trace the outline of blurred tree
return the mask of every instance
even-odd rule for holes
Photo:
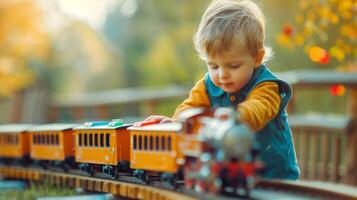
[[[145,58],[146,61],[141,63],[140,72],[148,75],[142,80],[142,84],[147,85],[161,85],[165,83],[187,84],[191,84],[199,79],[205,73],[206,69],[205,64],[198,57],[197,53],[194,49],[193,40],[193,36],[198,26],[200,18],[209,1],[205,0],[188,2],[187,1],[176,1],[164,1],[160,2],[160,8],[155,11],[158,19],[165,20],[162,24],[161,32],[158,32],[146,57]],[[155,30],[159,27],[155,26]]]
[[[120,55],[118,51],[114,49],[102,38],[100,34],[84,23],[79,21],[72,20],[60,31],[52,35],[53,41],[53,47],[51,50],[51,54],[48,65],[51,66],[43,77],[49,82],[52,93],[58,96],[71,95],[78,93],[95,91],[100,90],[106,90],[120,87],[125,81],[125,76],[122,76],[122,67]]]
[[[27,86],[36,79],[31,66],[34,63],[40,64],[46,59],[50,45],[47,32],[44,30],[43,17],[41,10],[38,8],[33,0],[18,0],[16,1],[0,1],[0,72],[0,96],[10,96],[15,92]]]
[[[175,0],[171,1],[161,0],[157,0],[153,5],[152,1],[137,0],[137,11],[131,16],[124,15],[122,8],[129,2],[133,2],[135,0],[123,0],[117,7],[108,17],[103,32],[113,44],[122,50],[125,69],[125,76],[128,77],[126,86],[144,86],[163,85],[171,83],[182,84],[191,84],[206,71],[204,67],[200,68],[201,63],[193,47],[192,39],[194,32],[198,25],[201,15],[210,0],[185,1]]]
[[[331,67],[339,66],[338,69],[345,71],[357,71],[356,56],[357,58],[357,31],[356,27],[357,21],[356,13],[357,5],[357,1],[353,0],[325,0],[321,1],[315,0],[299,0],[298,5],[299,9],[295,17],[295,23],[287,23],[283,26],[282,31],[277,37],[277,41],[283,46],[290,49],[303,46],[311,61]]]

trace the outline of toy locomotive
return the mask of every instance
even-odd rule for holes
[[[201,108],[194,108],[181,113],[178,122],[160,124],[154,121],[148,121],[138,122],[133,125],[124,123],[120,120],[114,120],[110,122],[87,122],[83,124],[48,124],[42,125],[18,124],[0,125],[0,162],[5,165],[20,165],[28,167],[37,167],[52,170],[60,170],[70,173],[78,173],[88,176],[94,176],[141,183],[165,186],[176,189],[182,186],[199,192],[226,193],[236,193],[239,188],[243,188],[247,195],[254,184],[256,172],[260,165],[255,158],[256,154],[253,133],[242,123],[237,120],[236,112],[229,108],[219,108],[215,110],[209,110]]]

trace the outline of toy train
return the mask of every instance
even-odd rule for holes
[[[184,111],[177,122],[160,124],[155,121],[144,121],[133,124],[126,124],[121,120],[114,120],[110,122],[89,122],[82,124],[50,124],[40,125],[20,124],[0,125],[0,159],[2,164],[21,165],[29,167],[39,167],[43,168],[83,174],[89,176],[102,176],[113,179],[138,182],[148,184],[159,183],[176,189],[183,184],[187,188],[193,189],[200,192],[224,193],[231,192],[235,193],[240,188],[244,188],[247,194],[253,185],[256,172],[260,165],[255,158],[254,141],[252,132],[242,123],[237,120],[236,113],[231,108],[219,108],[215,110],[210,110],[199,108]]]

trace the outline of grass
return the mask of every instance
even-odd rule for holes
[[[28,187],[26,190],[20,191],[22,190],[10,191],[6,191],[0,192],[0,200],[35,200],[40,197],[44,197],[65,196],[69,196],[78,195],[78,191],[72,188],[66,188],[53,185],[48,184],[50,183],[44,182],[34,182],[30,181],[32,182],[28,182]]]

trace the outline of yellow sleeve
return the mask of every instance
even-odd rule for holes
[[[189,108],[198,107],[210,107],[210,104],[208,96],[206,92],[206,88],[204,82],[204,78],[203,78],[197,82],[195,86],[191,89],[189,96],[184,102],[177,107],[175,113],[172,118],[175,119],[177,119],[179,113]]]
[[[273,82],[264,82],[255,87],[247,97],[246,100],[238,105],[238,110],[241,116],[242,121],[247,123],[253,131],[258,131],[264,127],[268,122],[275,118],[279,110],[280,105],[281,101],[281,97],[279,91],[279,87],[277,83]]]

